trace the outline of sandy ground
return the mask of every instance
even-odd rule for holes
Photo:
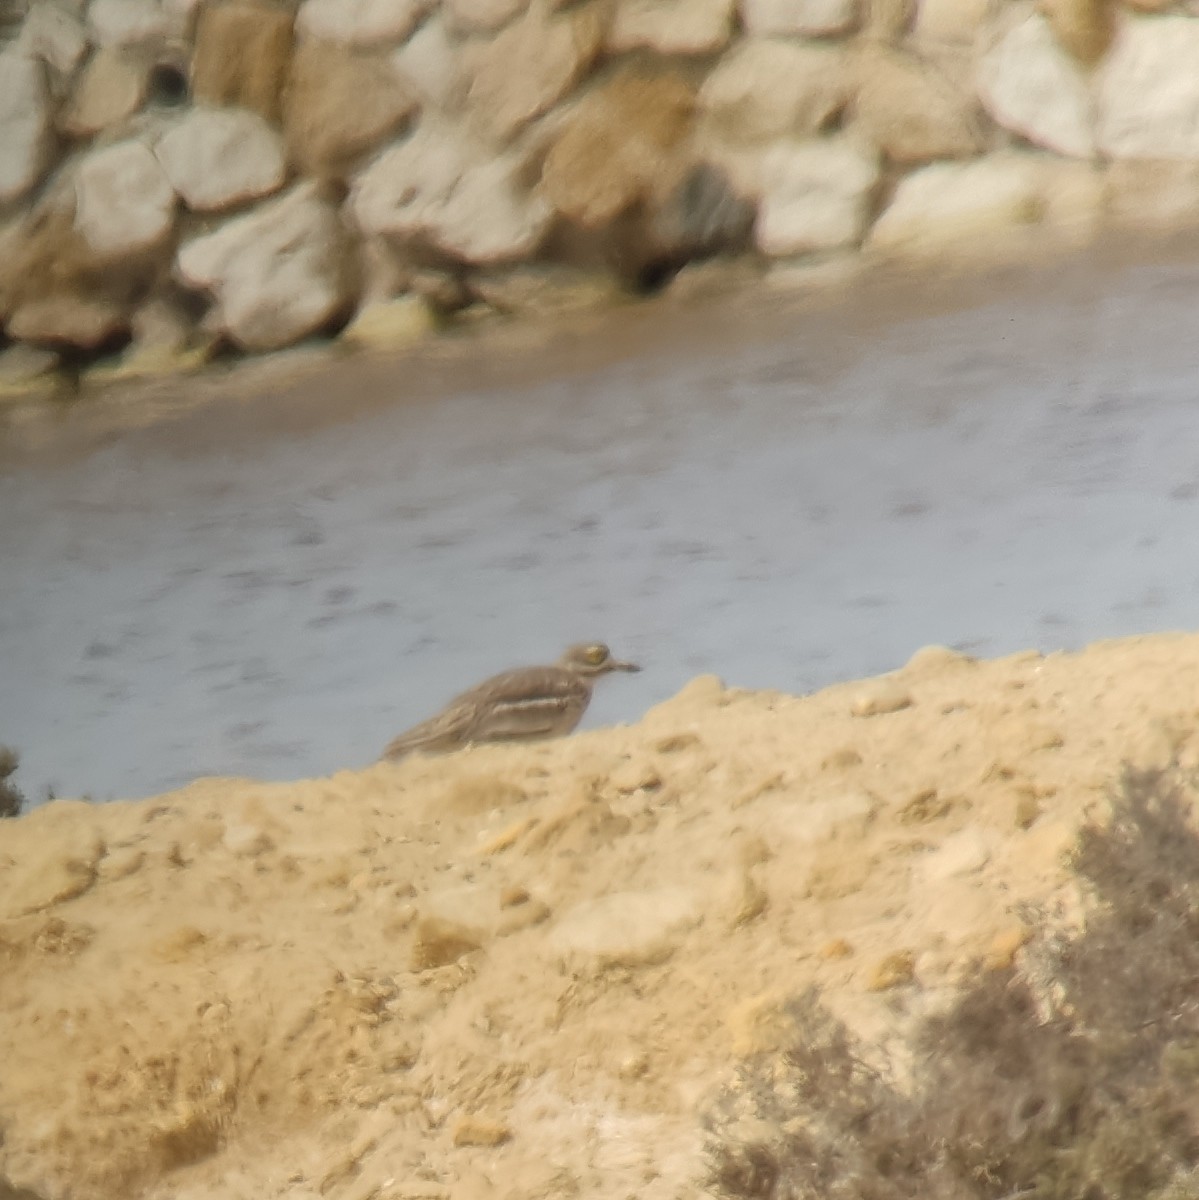
[[[153,800],[97,806],[59,800],[0,827],[0,1180],[52,1197],[428,1198],[694,1196],[704,1191],[703,1115],[740,1060],[786,1037],[783,1001],[815,984],[852,1029],[879,1046],[913,1016],[945,1002],[958,981],[1010,959],[1030,936],[1030,903],[1052,920],[1075,920],[1082,909],[1066,856],[1082,818],[1101,816],[1122,765],[1192,759],[1199,702],[1199,635],[1166,635],[1097,644],[1083,652],[977,662],[934,646],[891,675],[802,697],[737,691],[702,677],[636,724],[527,748],[484,748],[288,785],[211,778]]]

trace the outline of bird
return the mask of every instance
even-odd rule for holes
[[[454,698],[441,712],[394,738],[385,748],[381,758],[395,761],[416,750],[434,753],[444,753],[481,743],[522,742],[564,736],[575,729],[589,705],[596,678],[615,671],[639,672],[639,665],[614,658],[608,646],[598,642],[569,646],[555,665],[514,668],[496,675]]]

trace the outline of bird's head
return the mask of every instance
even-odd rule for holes
[[[600,643],[582,643],[568,647],[559,661],[559,665],[583,676],[596,676],[615,671],[636,672],[641,668],[636,664],[615,659],[607,645]]]

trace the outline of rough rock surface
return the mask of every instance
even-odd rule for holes
[[[336,211],[318,195],[315,186],[306,183],[180,248],[176,262],[179,278],[189,286],[211,291],[217,303],[214,326],[246,349],[267,350],[285,346],[328,324],[344,311],[350,299],[350,281],[347,277],[344,233]]]
[[[225,0],[202,8],[198,16],[191,79],[192,95],[203,104],[244,106],[272,122],[280,117],[280,100],[292,49],[293,34],[291,13],[265,2],[257,3],[252,0]]]
[[[445,0],[445,11],[449,21],[456,32],[468,34],[494,33],[527,8],[529,0]]]
[[[285,165],[281,136],[257,114],[245,109],[216,109],[199,106],[190,111],[181,121],[161,137],[155,145],[155,153],[172,186],[190,209],[197,212],[217,212],[278,191],[285,179]]]
[[[868,45],[860,54],[854,67],[858,85],[855,103],[856,129],[880,148],[892,162],[908,165],[936,159],[969,157],[982,151],[983,139],[972,100],[933,66],[907,53],[877,45]]]
[[[317,177],[343,176],[360,157],[395,134],[413,114],[417,99],[390,58],[386,54],[357,52],[334,42],[307,40],[296,47],[287,84],[285,126],[290,157],[304,172]]]
[[[184,5],[156,0],[92,0],[87,7],[87,22],[93,36],[100,46],[125,46],[148,42],[161,43],[183,36],[186,12]]]
[[[488,42],[481,43],[472,54],[468,68],[471,75],[469,101],[481,123],[499,138],[506,138],[551,107],[571,89],[596,57],[603,41],[605,8],[596,0],[561,14],[554,12],[548,0],[535,0],[526,13]]]
[[[694,121],[695,95],[687,81],[675,73],[650,74],[635,68],[625,70],[586,97],[565,121],[546,158],[542,176],[542,191],[559,213],[585,227],[597,228],[613,220],[637,203],[672,189],[682,178]]]
[[[76,1191],[98,1200],[359,1198],[558,1196],[564,1178],[599,1200],[705,1195],[704,1114],[744,1061],[787,1044],[786,1002],[814,987],[866,1046],[902,1038],[910,1016],[938,1008],[986,964],[1021,962],[1030,907],[1079,924],[1091,903],[1068,856],[1082,822],[1103,815],[1125,764],[1199,763],[1193,728],[1199,637],[1168,635],[1099,644],[1079,654],[1022,654],[987,663],[932,648],[879,684],[845,684],[804,698],[748,693],[700,678],[635,724],[530,747],[493,747],[287,784],[208,779],[152,800],[94,805],[58,800],[6,824],[0,850],[0,949],[3,953],[0,1177],[49,1197]],[[905,707],[854,717],[855,697],[889,689],[909,696]]]
[[[400,42],[410,34],[432,5],[431,0],[304,0],[296,17],[297,27],[303,34],[349,45],[370,46]]]
[[[987,111],[1002,126],[1045,148],[1070,156],[1091,157],[1095,152],[1094,111],[1088,80],[1076,62],[1060,47],[1047,20],[1037,13],[1024,12],[981,57],[978,66],[978,92]]]
[[[49,160],[50,117],[43,64],[15,47],[0,51],[0,204],[17,199],[30,190],[40,177]]]
[[[64,6],[53,3],[42,3],[33,6],[29,11],[18,41],[18,49],[29,57],[40,59],[62,80],[68,79],[80,64],[88,50],[88,36],[83,24],[77,15]]]
[[[451,36],[443,17],[435,16],[428,19],[406,44],[394,53],[391,60],[402,80],[412,88],[422,103],[446,112],[457,111],[466,94],[467,80],[461,58],[461,48]]]
[[[607,41],[610,52],[621,53],[644,48],[663,55],[691,55],[712,54],[724,48],[733,34],[734,0],[619,0]]]
[[[761,201],[755,233],[757,245],[764,254],[777,257],[845,247],[859,241],[866,227],[870,197],[879,177],[879,168],[876,156],[852,140],[841,138],[776,145],[764,155],[761,166]]]
[[[966,164],[932,164],[905,178],[871,231],[869,243],[873,248],[890,252],[925,254],[956,247],[983,247],[992,236],[1039,221],[1043,210],[1043,188],[1037,164],[1016,154],[1000,154]]]
[[[707,77],[698,95],[704,115],[705,131],[734,144],[815,133],[838,116],[848,100],[851,88],[847,57],[841,48],[766,38],[749,39],[725,56]]]
[[[1124,25],[1097,77],[1098,142],[1100,150],[1114,158],[1199,159],[1199,73],[1192,69],[1199,54],[1199,21],[1180,16],[1130,18]]]
[[[112,260],[145,253],[165,244],[173,227],[176,205],[175,190],[155,155],[144,142],[135,139],[116,143],[89,153],[78,166],[75,187],[75,225],[98,257]]]
[[[858,0],[740,0],[740,14],[750,36],[800,36],[817,37],[842,33],[852,28],[859,18]]]
[[[60,128],[71,137],[86,137],[124,121],[140,108],[146,96],[148,81],[148,74],[145,64],[131,56],[120,47],[101,47],[88,61],[76,82],[68,103],[59,121]]]
[[[530,194],[522,182],[523,165],[519,157],[504,155],[494,157],[462,128],[426,119],[411,137],[383,154],[357,178],[349,205],[359,228],[365,233],[428,244],[449,257],[481,265],[512,260],[533,252],[546,230],[552,214],[545,202]]]

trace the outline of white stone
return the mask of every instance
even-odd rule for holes
[[[647,48],[661,54],[708,54],[722,49],[728,42],[732,32],[734,13],[734,0],[620,0],[607,39],[608,50],[618,53]]]
[[[11,48],[0,53],[0,204],[20,198],[37,182],[46,164],[50,151],[50,121],[44,77],[44,65],[17,49]]]
[[[151,249],[166,240],[173,225],[176,202],[175,192],[152,151],[140,140],[128,140],[90,152],[80,164],[75,179],[75,226],[95,252],[105,257],[114,258]]]
[[[162,41],[181,37],[185,30],[182,14],[175,9],[166,7],[158,0],[92,0],[87,15],[93,38],[101,46],[133,44],[148,41]]]
[[[181,247],[176,260],[177,274],[186,284],[212,292],[217,302],[214,323],[246,350],[273,350],[293,343],[324,326],[349,301],[349,291],[343,266],[346,255],[344,238],[336,212],[316,194],[315,184],[303,184]]]
[[[61,76],[70,76],[79,64],[87,50],[88,42],[84,27],[75,15],[51,0],[42,0],[31,8],[22,28],[17,46],[30,57],[39,58]]]
[[[736,143],[816,132],[847,103],[850,83],[846,58],[840,48],[796,43],[776,39],[757,38],[744,40],[736,49],[724,55],[706,79],[698,96],[706,117],[706,124],[714,133]]]
[[[344,44],[365,46],[399,42],[409,35],[431,6],[430,0],[305,0],[297,13],[296,26],[303,34]]]
[[[747,33],[752,36],[819,36],[844,32],[854,25],[858,17],[857,0],[741,0],[741,14]]]
[[[1182,16],[1130,17],[1123,25],[1097,75],[1098,141],[1101,151],[1112,158],[1193,159],[1199,155],[1199,20]]]
[[[997,40],[979,61],[977,71],[978,93],[985,108],[1000,125],[1043,147],[1074,157],[1092,157],[1095,151],[1094,116],[1087,80],[1078,64],[1058,43],[1047,20],[1038,13],[1028,13]]]
[[[467,84],[459,58],[458,47],[450,37],[442,17],[435,15],[428,20],[404,45],[393,54],[391,60],[402,79],[410,84],[423,103],[442,109],[454,109],[465,94]]]
[[[869,246],[887,252],[909,254],[934,253],[947,246],[979,246],[996,233],[1036,222],[1043,209],[1041,181],[1036,162],[1016,153],[1001,153],[969,163],[936,163],[915,172],[901,181],[892,200],[871,230]]]
[[[763,156],[760,170],[761,200],[755,232],[756,244],[765,255],[778,257],[847,246],[859,240],[866,224],[869,196],[879,176],[878,156],[844,138],[821,141],[776,144]]]
[[[162,137],[154,150],[172,186],[192,211],[217,211],[272,193],[282,186],[285,176],[285,159],[281,137],[263,118],[245,109],[196,107]]]
[[[385,152],[357,178],[350,203],[356,222],[366,234],[425,239],[449,255],[477,264],[497,263],[518,258],[533,252],[548,227],[552,214],[546,201],[528,194],[521,183],[521,160],[508,154],[493,158],[454,127],[441,122],[425,120],[409,140]]]

